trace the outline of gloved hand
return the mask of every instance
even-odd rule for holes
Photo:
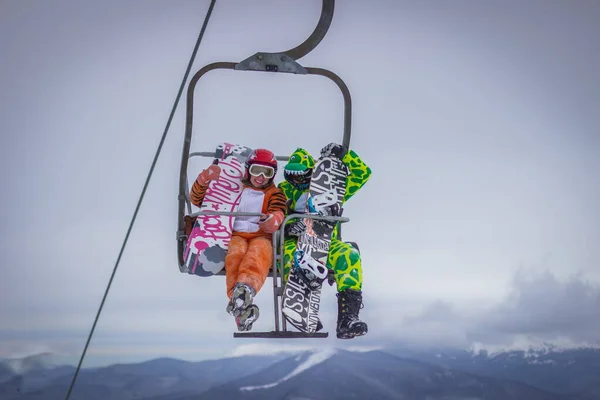
[[[335,275],[333,270],[329,269],[328,268],[327,281],[330,286],[334,286],[332,285],[335,284]]]
[[[299,236],[306,230],[306,226],[304,222],[304,220],[300,219],[301,220],[296,220],[287,225],[286,224],[285,232],[287,235],[294,236]]]
[[[271,214],[265,215],[260,219],[259,223],[259,227],[263,232],[268,233],[272,233],[276,231],[280,226],[284,219],[284,215],[281,211],[277,211]]]
[[[347,152],[348,150],[345,146],[338,144],[332,142],[324,147],[321,151],[321,157],[331,157],[331,156],[339,158],[341,160]]]
[[[197,182],[201,185],[206,186],[209,182],[213,180],[217,180],[219,178],[221,170],[219,166],[217,165],[211,165],[206,169],[199,174],[197,178]]]

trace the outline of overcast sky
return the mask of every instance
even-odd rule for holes
[[[321,315],[330,339],[280,341],[232,339],[235,323],[227,313],[224,277],[206,279],[179,273],[176,249],[178,177],[185,122],[185,101],[180,103],[88,352],[85,366],[170,355],[191,360],[220,357],[266,346],[384,346],[392,341],[506,347],[546,341],[563,344],[600,343],[597,311],[600,307],[600,156],[600,24],[600,4],[596,1],[342,1],[338,1],[329,34],[313,52],[298,61],[303,65],[331,69],[346,81],[353,97],[352,147],[374,171],[371,180],[344,208],[351,222],[344,227],[344,238],[359,242],[364,264],[364,304],[360,317],[369,324],[369,335],[348,342],[335,339],[336,300],[334,288],[325,287]],[[106,0],[1,0],[0,5],[0,235],[0,359],[45,351],[55,352],[61,362],[76,362],[89,333],[210,1]],[[204,77],[196,89],[193,151],[211,151],[222,140],[271,149],[284,156],[300,145],[316,155],[323,145],[342,138],[343,102],[337,87],[322,77],[217,70]],[[282,51],[296,46],[312,32],[321,11],[320,0],[296,1],[218,1],[191,73],[212,61],[240,61],[259,51]],[[273,330],[271,279],[255,300],[263,311],[253,330]],[[191,180],[208,163],[204,160],[189,165]]]

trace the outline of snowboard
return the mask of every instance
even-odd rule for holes
[[[311,288],[299,275],[298,269],[304,264],[314,265],[319,270],[327,273],[327,261],[332,234],[337,222],[304,218],[306,229],[298,238],[292,267],[284,288],[282,312],[287,321],[301,332],[314,333],[317,327],[322,285],[322,281]],[[335,157],[322,157],[317,162],[313,170],[305,212],[307,214],[330,216],[341,216],[343,199],[345,195],[347,171],[346,167],[341,160]]]
[[[223,269],[226,255],[231,236],[235,217],[222,215],[199,215],[195,221],[184,250],[184,265],[183,272],[204,277],[212,276],[219,273]],[[241,180],[244,173],[244,164],[252,149],[241,145],[222,143],[217,146],[213,163],[222,168],[218,180],[211,181],[201,205],[199,211],[214,211],[235,212],[238,208],[243,187]]]

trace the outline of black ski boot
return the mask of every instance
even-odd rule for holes
[[[338,339],[351,339],[357,336],[364,336],[368,331],[368,327],[366,323],[359,320],[358,316],[359,312],[363,305],[362,300],[362,292],[350,289],[337,293],[338,301],[338,314],[337,329],[336,331]]]

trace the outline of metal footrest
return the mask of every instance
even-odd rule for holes
[[[297,338],[324,338],[328,337],[328,332],[316,332],[311,334],[309,333],[290,331],[272,331],[268,332],[234,332],[233,335],[234,338],[280,338],[284,339]]]

